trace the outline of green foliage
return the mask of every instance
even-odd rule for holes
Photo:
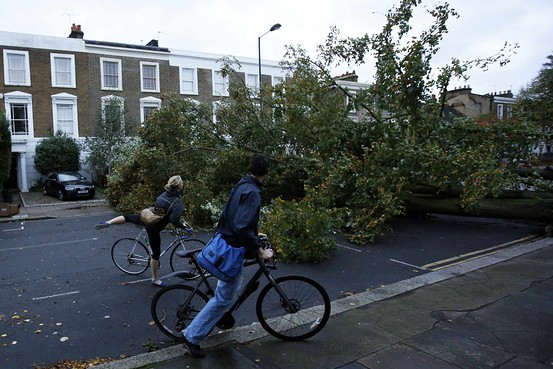
[[[283,67],[290,71],[290,78],[275,87],[263,86],[260,92],[250,90],[239,77],[240,65],[231,59],[223,59],[223,71],[231,80],[230,96],[218,106],[214,124],[211,108],[172,96],[166,96],[161,109],[152,114],[139,131],[135,149],[120,156],[110,177],[109,198],[121,209],[136,211],[149,204],[170,175],[180,174],[185,182],[186,218],[196,226],[213,227],[232,187],[244,173],[251,152],[262,152],[271,158],[271,168],[262,193],[267,209],[261,229],[268,233],[282,260],[291,261],[321,261],[336,244],[331,233],[336,229],[345,230],[352,241],[362,244],[373,241],[389,230],[390,219],[405,212],[411,189],[417,185],[431,186],[439,193],[453,188],[460,191],[464,209],[474,208],[480,198],[497,195],[503,189],[519,188],[521,182],[504,163],[515,163],[528,158],[530,148],[540,137],[539,132],[525,120],[486,120],[463,119],[446,123],[442,118],[443,106],[440,97],[444,96],[451,78],[462,77],[470,67],[486,68],[491,62],[508,63],[507,45],[493,57],[466,62],[455,60],[435,72],[430,64],[447,29],[446,22],[457,14],[447,3],[426,9],[435,22],[418,35],[412,35],[410,23],[419,0],[404,0],[387,13],[387,22],[380,34],[340,39],[338,30],[333,29],[319,51],[318,60],[312,60],[302,48],[289,47]],[[338,84],[331,76],[329,69],[340,62],[363,64],[371,53],[376,59],[375,83],[365,90],[352,92]]]
[[[553,124],[552,120],[553,114],[553,55],[548,55],[549,62],[544,64],[542,69],[538,73],[538,74],[529,84],[526,88],[521,89],[518,95],[514,110],[515,115],[520,118],[528,121],[542,128],[551,127]]]
[[[0,111],[0,188],[2,188],[3,182],[7,180],[10,176],[11,156],[12,145],[11,138],[11,134],[8,122],[4,114]]]
[[[121,102],[118,98],[114,97],[105,102],[102,111],[98,113],[98,117],[94,129],[93,136],[85,137],[85,146],[88,152],[87,161],[91,169],[100,176],[111,173],[111,168],[118,155],[120,149],[127,140],[125,127],[130,125],[125,119],[125,114],[121,107]]]
[[[210,129],[210,112],[206,106],[198,105],[190,100],[184,100],[170,95],[164,97],[165,101],[161,109],[153,112],[138,131],[137,140],[126,146],[115,162],[109,178],[107,196],[111,203],[121,212],[135,212],[150,204],[162,190],[169,177],[179,174],[183,178],[187,220],[193,224],[205,224],[210,218],[208,211],[202,208],[213,195],[207,178],[218,149],[224,141],[216,138]]]
[[[54,136],[44,139],[38,144],[35,150],[35,169],[42,174],[45,175],[53,171],[78,171],[80,168],[80,163],[79,159],[80,155],[80,148],[75,139],[66,135],[65,133],[58,131]]]
[[[325,206],[317,194],[307,196],[300,200],[285,201],[279,198],[275,200],[261,229],[268,234],[277,254],[279,260],[291,262],[316,262],[321,261],[328,257],[328,251],[336,248],[336,242],[331,232],[334,228],[335,222],[331,210]]]

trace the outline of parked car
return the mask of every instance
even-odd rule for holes
[[[51,195],[61,200],[80,198],[93,198],[95,195],[95,188],[91,181],[77,172],[52,172],[44,179],[44,195]]]

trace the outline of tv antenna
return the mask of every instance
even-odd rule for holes
[[[61,17],[66,16],[68,16],[70,28],[72,26],[72,22],[71,17],[73,15],[79,15],[75,13],[65,12],[61,14]]]

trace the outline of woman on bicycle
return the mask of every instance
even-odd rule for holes
[[[159,279],[158,275],[160,254],[161,250],[161,238],[160,234],[170,222],[177,228],[186,228],[180,219],[184,210],[184,204],[180,197],[183,189],[183,181],[179,175],[170,178],[165,186],[165,191],[156,198],[155,207],[164,209],[165,213],[164,217],[158,222],[150,226],[146,226],[140,219],[140,214],[125,214],[95,225],[95,229],[99,230],[108,227],[113,224],[123,224],[127,222],[143,226],[145,227],[152,252],[150,263],[152,276],[152,285],[159,287],[165,287],[167,284]]]

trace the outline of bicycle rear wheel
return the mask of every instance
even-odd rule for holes
[[[297,341],[306,339],[315,335],[324,327],[330,317],[330,299],[325,289],[318,283],[306,277],[293,275],[276,278],[275,282],[293,306],[288,305],[272,284],[266,285],[260,293],[256,305],[256,312],[260,323],[268,333],[280,339],[290,341]]]
[[[200,291],[195,292],[193,287],[185,285],[171,285],[162,289],[156,293],[152,300],[151,307],[151,314],[156,325],[163,333],[169,337],[179,341],[183,341],[183,337],[181,332],[185,329],[206,304],[209,299],[205,294]]]
[[[130,238],[123,238],[116,241],[112,246],[111,253],[112,260],[117,267],[122,271],[128,274],[135,275],[142,273],[148,269],[150,262],[149,252],[146,246],[139,240]]]
[[[188,273],[180,278],[187,280],[194,280],[200,276],[195,265],[191,261],[189,258],[183,258],[176,255],[176,251],[181,250],[188,250],[201,249],[205,246],[205,242],[201,240],[197,239],[185,239],[187,240],[182,240],[176,244],[171,253],[170,258],[170,266],[172,271],[185,271]]]

